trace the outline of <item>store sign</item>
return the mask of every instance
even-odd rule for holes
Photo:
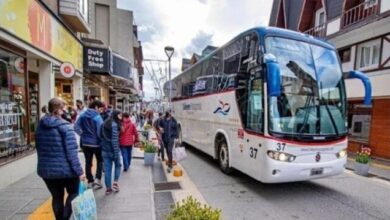
[[[112,65],[111,52],[109,49],[103,48],[89,47],[85,46],[84,49],[84,70],[89,72],[108,73],[112,73],[112,69],[113,69]]]
[[[39,3],[35,0],[0,1],[0,28],[4,29],[14,35],[15,35],[33,46],[45,52],[61,61],[67,61],[73,64],[77,70],[82,71],[82,44],[55,18]]]
[[[74,76],[75,74],[75,70],[74,66],[70,63],[64,62],[66,63],[62,63],[62,65],[60,67],[60,73],[66,78],[70,78]]]

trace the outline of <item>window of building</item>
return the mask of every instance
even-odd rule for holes
[[[26,85],[24,65],[25,65],[25,59],[12,53],[10,53],[0,49],[0,158],[7,155],[11,150],[23,150],[27,145],[27,123],[26,102],[27,104],[26,95]]]
[[[358,49],[357,58],[358,58],[357,65],[359,69],[363,69],[377,68],[379,63],[380,49],[380,39],[379,39],[367,42],[358,45]]]
[[[315,26],[319,26],[325,24],[326,20],[325,15],[325,10],[322,6],[322,8],[318,9],[315,14]]]
[[[368,9],[376,5],[377,5],[377,0],[365,0],[365,3],[364,8],[367,9]]]
[[[343,63],[350,62],[351,56],[351,49],[349,46],[348,48],[342,49],[338,51],[340,59],[342,62]]]
[[[349,103],[348,119],[348,123],[349,135],[350,139],[353,140],[365,143],[368,143],[369,139],[370,130],[371,122],[371,106],[361,105],[363,104],[357,103]]]

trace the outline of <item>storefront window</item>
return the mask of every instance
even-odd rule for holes
[[[0,49],[0,159],[1,159],[10,155],[24,150],[27,146],[27,134],[26,101],[25,90],[26,86],[24,66],[25,62],[24,58]]]

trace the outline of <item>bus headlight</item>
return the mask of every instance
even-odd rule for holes
[[[286,153],[274,151],[269,150],[267,153],[267,155],[271,158],[275,160],[286,162],[291,162],[295,160],[296,156]]]
[[[336,153],[337,158],[342,158],[346,156],[347,156],[347,149],[344,149],[340,151],[341,152]]]

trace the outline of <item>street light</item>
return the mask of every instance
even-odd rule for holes
[[[174,53],[174,48],[170,46],[166,46],[164,49],[165,52],[168,58],[169,68],[169,107],[171,107],[171,94],[172,90],[171,73],[171,58]]]

